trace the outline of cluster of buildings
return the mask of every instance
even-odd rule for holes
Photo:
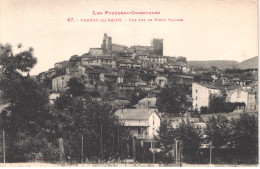
[[[71,78],[75,78],[85,86],[84,90],[87,92],[93,92],[98,93],[94,98],[110,104],[118,109],[116,114],[133,136],[140,140],[142,145],[149,145],[153,148],[154,137],[159,129],[162,118],[155,105],[156,101],[156,94],[163,88],[167,86],[178,85],[186,85],[190,90],[189,98],[192,98],[193,108],[199,111],[201,107],[208,107],[211,94],[225,96],[227,102],[244,102],[245,104],[243,111],[251,111],[253,112],[258,110],[258,69],[246,70],[241,74],[237,74],[227,73],[214,67],[209,68],[195,67],[191,67],[187,66],[187,62],[182,59],[184,57],[177,57],[163,56],[163,39],[153,39],[150,47],[137,45],[128,47],[128,46],[112,43],[112,38],[105,34],[100,48],[90,48],[88,53],[78,56],[73,56],[67,61],[55,63],[54,67],[45,72],[40,73],[37,77],[38,81],[49,84],[51,91],[51,101],[55,100],[59,94],[68,90],[68,83]],[[131,109],[126,109],[125,105],[129,104],[131,92],[141,90],[147,93],[147,97],[141,100]],[[182,121],[178,118],[170,118],[174,128]],[[206,124],[196,119],[190,118],[191,121],[203,127]]]

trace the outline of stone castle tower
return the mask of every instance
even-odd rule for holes
[[[107,36],[106,32],[104,35],[103,42],[101,46],[101,47],[103,50],[103,52],[104,54],[109,53],[112,51],[112,37]]]
[[[155,39],[155,37],[152,41],[152,46],[154,49],[154,54],[158,55],[163,56],[163,39]]]

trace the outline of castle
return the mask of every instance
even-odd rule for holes
[[[155,39],[155,37],[152,41],[151,46],[142,46],[138,45],[130,46],[130,48],[124,45],[120,45],[118,44],[112,43],[112,37],[110,37],[105,33],[104,35],[103,42],[101,46],[101,48],[103,52],[103,54],[109,54],[121,52],[136,53],[141,54],[145,53],[145,54],[150,56],[153,55],[163,56],[163,39]]]

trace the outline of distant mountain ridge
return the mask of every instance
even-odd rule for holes
[[[241,62],[230,60],[218,60],[200,61],[188,61],[187,64],[188,66],[193,67],[197,67],[210,68],[211,66],[215,66],[219,69],[223,70],[229,68],[238,68],[243,69],[258,68],[258,56],[256,56]]]
[[[258,68],[258,56],[254,56],[256,57],[253,57],[249,59],[245,60],[239,64],[239,68],[242,69],[251,69],[249,68],[253,69]]]
[[[215,66],[219,69],[223,70],[227,68],[238,68],[239,63],[238,61],[226,60],[210,60],[208,61],[188,61],[188,66],[193,67],[197,67],[210,68],[211,66]]]

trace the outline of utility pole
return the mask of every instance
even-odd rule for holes
[[[136,141],[134,137],[132,138],[133,144],[133,159],[135,163],[136,161]]]
[[[112,143],[113,143],[112,146],[112,152],[113,156],[114,154],[115,150],[114,152],[115,146],[115,140],[114,139],[115,133],[114,132],[116,131],[113,131],[112,140],[113,138]]]
[[[175,147],[176,151],[176,158],[175,161],[176,159],[176,164],[178,164],[178,144],[177,146],[178,141],[179,140],[175,139],[175,145],[176,149]]]
[[[3,129],[3,161],[5,164],[5,131]]]
[[[210,143],[210,164],[212,164],[212,140]]]
[[[82,142],[81,149],[82,147],[81,152],[81,162],[83,165],[83,138],[84,140],[83,135],[82,133]]]
[[[151,142],[151,146],[153,151],[153,165],[155,162],[155,152],[153,144],[153,142]]]
[[[120,144],[119,139],[120,141],[119,130],[119,124],[118,127],[118,139],[117,144],[118,142],[117,147],[117,152],[119,155],[119,148]]]
[[[101,122],[101,144],[100,142],[101,146],[100,144],[101,148],[101,159],[103,162],[103,133],[102,129],[103,131],[102,127],[103,129],[103,124]]]
[[[179,142],[179,166],[182,167],[182,154],[183,144],[181,139]]]

